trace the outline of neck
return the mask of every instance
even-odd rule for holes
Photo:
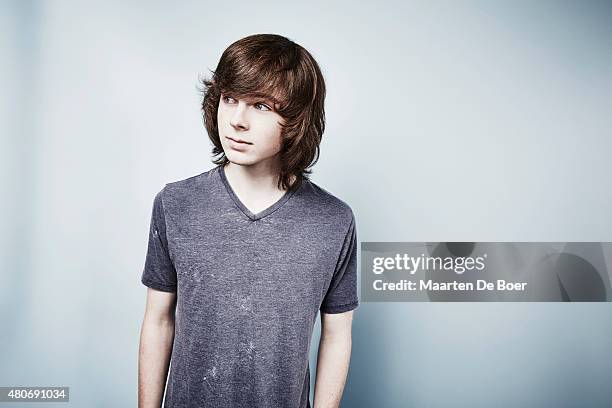
[[[244,191],[249,191],[255,193],[263,193],[278,192],[285,191],[278,187],[279,167],[278,163],[272,163],[264,161],[253,165],[241,165],[230,162],[223,167],[227,178],[238,189]]]

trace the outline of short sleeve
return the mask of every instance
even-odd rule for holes
[[[347,312],[358,307],[359,303],[357,292],[357,239],[355,221],[353,214],[348,231],[345,237],[336,268],[327,292],[320,307],[321,313],[331,314]]]
[[[163,189],[155,196],[149,230],[148,245],[144,268],[141,279],[141,281],[144,285],[161,291],[170,292],[175,292],[177,287],[177,277],[175,268],[168,251],[168,244],[166,234],[166,227],[165,216],[162,197]]]

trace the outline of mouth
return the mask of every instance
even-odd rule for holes
[[[241,139],[235,138],[231,138],[226,136],[226,139],[236,142],[236,143],[245,144],[251,145],[252,143],[246,141]]]

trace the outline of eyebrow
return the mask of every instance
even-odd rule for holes
[[[251,102],[264,102],[267,104],[274,106],[274,105],[276,102],[273,98],[267,97],[262,97],[254,96],[256,97],[251,97],[243,98]]]

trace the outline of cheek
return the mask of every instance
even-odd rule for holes
[[[227,113],[223,106],[220,103],[217,113],[217,122],[219,127],[224,126],[226,122]]]
[[[261,120],[261,118],[255,118],[250,121],[250,130],[255,138],[261,141],[269,141],[273,144],[272,142],[280,141],[280,137],[281,129],[276,120],[269,119]]]
[[[281,137],[281,129],[279,125],[274,122],[267,127],[267,140],[269,141],[268,145],[271,151],[272,149],[276,150],[280,149],[282,140]]]

